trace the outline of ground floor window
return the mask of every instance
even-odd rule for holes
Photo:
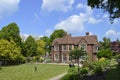
[[[54,60],[58,60],[59,57],[58,54],[54,54]]]

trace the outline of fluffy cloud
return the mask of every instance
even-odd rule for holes
[[[47,29],[45,32],[46,35],[49,36],[51,35],[53,31],[51,29]]]
[[[20,0],[0,0],[0,19],[1,19],[5,16],[11,15],[12,14],[18,10],[18,6],[20,2]]]
[[[42,6],[42,10],[46,10],[50,12],[53,11],[61,11],[66,12],[72,8],[72,4],[74,3],[74,0],[43,0]]]
[[[92,24],[96,24],[102,21],[100,20],[95,19],[92,15],[93,12],[92,12],[91,8],[86,5],[84,5],[80,3],[81,4],[79,4],[75,7],[79,9],[84,9],[85,11],[86,12],[82,12],[78,15],[73,15],[64,20],[59,23],[58,22],[55,26],[55,29],[63,29],[69,33],[76,34],[81,32],[84,31],[85,26],[83,25],[86,23]]]
[[[25,34],[20,34],[20,36],[22,39],[22,41],[25,41],[30,35],[36,40],[41,39],[39,38],[44,36],[42,35],[39,36],[37,35]]]
[[[112,39],[112,40],[116,40],[117,38],[120,39],[120,32],[115,32],[117,31],[111,29],[107,31],[105,35],[107,36],[105,37],[108,37]]]

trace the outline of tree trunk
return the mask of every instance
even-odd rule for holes
[[[80,71],[79,62],[79,58],[78,60],[78,74],[80,77]]]

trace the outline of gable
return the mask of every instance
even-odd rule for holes
[[[79,44],[87,44],[87,41],[83,38],[82,37],[78,43]]]
[[[53,45],[58,46],[59,44],[56,40]]]

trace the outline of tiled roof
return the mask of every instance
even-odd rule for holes
[[[76,45],[80,43],[79,42],[83,39],[85,40],[87,44],[98,44],[97,36],[95,35],[90,35],[82,36],[74,37],[70,37],[72,36],[67,34],[62,38],[57,38],[54,40],[52,45],[54,45],[55,41],[56,42],[59,44],[72,44]]]

